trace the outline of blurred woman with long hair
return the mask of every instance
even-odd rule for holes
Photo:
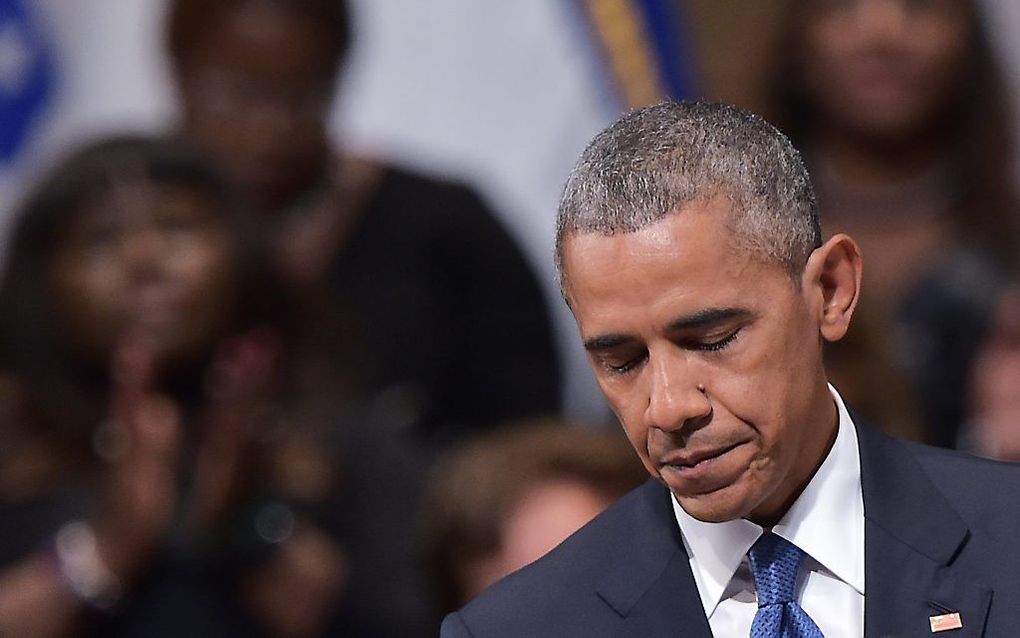
[[[1017,207],[1011,180],[1012,132],[1009,103],[977,4],[969,0],[795,0],[791,5],[773,79],[774,117],[804,152],[815,181],[824,232],[850,232],[860,243],[868,264],[864,280],[869,292],[860,309],[855,349],[872,353],[863,360],[849,353],[832,352],[853,404],[902,431],[924,423],[917,435],[937,444],[952,446],[962,417],[966,370],[978,347],[1000,277],[1015,266],[1018,241]]]
[[[280,417],[288,387],[282,372],[288,365],[286,329],[277,317],[280,303],[256,235],[249,232],[232,189],[206,161],[182,144],[122,136],[86,147],[61,163],[26,202],[15,224],[0,300],[0,635],[44,636],[89,630],[105,635],[311,635],[322,630],[343,581],[343,552],[319,522],[319,508],[331,498],[330,457],[309,432]]]

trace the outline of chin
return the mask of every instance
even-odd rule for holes
[[[679,496],[674,493],[674,497],[685,511],[694,518],[704,522],[713,523],[720,523],[747,517],[751,508],[741,501],[736,501],[727,495],[717,494],[694,496]]]

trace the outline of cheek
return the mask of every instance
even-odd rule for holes
[[[230,301],[236,281],[235,272],[235,262],[230,247],[225,238],[210,238],[193,242],[184,250],[179,251],[174,261],[174,268],[178,280],[185,289],[189,302],[195,313],[194,320],[200,323],[207,323],[221,319]]]
[[[650,460],[650,456],[648,450],[648,429],[638,426],[628,426],[624,423],[623,428],[628,440],[634,449],[642,463],[651,474],[657,474],[656,468]]]
[[[186,83],[182,87],[184,103],[184,112],[188,135],[199,142],[202,146],[221,154],[239,142],[243,141],[243,127],[236,115],[231,119],[229,112],[221,108],[212,108],[204,104],[196,95],[201,89],[191,88]]]
[[[733,383],[730,405],[738,420],[754,430],[755,443],[758,448],[752,468],[752,475],[762,484],[774,483],[776,477],[784,476],[793,465],[802,449],[804,438],[797,425],[808,421],[811,416],[810,393],[800,381],[811,378],[817,373],[808,369],[802,357],[776,355],[756,374]],[[795,349],[796,345],[791,343],[790,348]]]
[[[843,64],[855,48],[857,40],[852,29],[847,28],[847,21],[832,17],[819,17],[810,22],[805,30],[801,46],[803,59],[807,69],[815,71],[815,75],[821,76]],[[835,78],[827,78],[831,81]]]
[[[767,453],[783,449],[783,440],[787,423],[806,410],[809,396],[802,386],[803,380],[812,378],[818,372],[812,368],[820,356],[816,351],[820,346],[804,336],[814,334],[818,330],[796,314],[779,317],[772,329],[765,329],[759,334],[747,334],[748,348],[730,361],[711,368],[709,385],[716,417],[723,421],[732,421],[740,427],[753,429],[761,447]]]
[[[74,256],[57,261],[51,276],[51,284],[58,315],[57,320],[64,333],[80,346],[92,351],[104,352],[110,349],[123,321],[123,273],[108,260],[92,261]]]
[[[656,475],[654,465],[649,461],[648,446],[648,429],[643,422],[644,408],[640,396],[635,396],[632,392],[625,392],[613,382],[607,383],[599,380],[600,387],[629,442],[638,455],[642,463],[651,474]]]
[[[918,67],[928,93],[940,98],[953,89],[961,80],[967,52],[967,34],[961,29],[950,26],[937,25],[916,35],[915,54],[918,60]]]
[[[115,315],[116,300],[120,297],[122,287],[119,283],[120,278],[114,269],[106,268],[85,269],[73,276],[65,277],[58,280],[57,293],[61,306],[67,309],[69,315],[76,313],[95,319]]]
[[[715,365],[706,367],[707,386],[716,403],[735,415],[751,423],[767,422],[775,411],[774,405],[784,393],[782,385],[789,375],[787,371],[793,364],[795,344],[786,343],[785,334],[776,334],[774,330],[767,334],[763,333],[746,335],[748,344],[746,349]]]
[[[217,238],[203,238],[191,241],[181,246],[179,250],[175,251],[174,258],[175,268],[179,274],[192,287],[204,291],[218,287],[230,269],[231,264],[230,249],[225,240]]]
[[[642,403],[636,384],[632,383],[626,383],[622,380],[598,378],[597,382],[612,411],[633,442],[632,431],[636,436],[641,429],[641,417],[643,412]]]

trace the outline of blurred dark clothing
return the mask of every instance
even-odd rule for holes
[[[948,448],[957,447],[961,425],[966,421],[969,393],[969,375],[975,358],[986,337],[993,314],[995,303],[1004,283],[1004,272],[984,254],[969,250],[959,250],[948,255],[921,277],[904,298],[898,312],[900,336],[900,357],[908,376],[916,389],[924,430],[923,435],[926,443]]]
[[[429,448],[411,433],[368,417],[357,428],[346,433],[342,459],[341,488],[332,512],[327,514],[327,526],[337,529],[347,557],[348,579],[327,635],[347,638],[432,638],[436,632],[429,624],[433,601],[425,579],[418,549],[417,520],[426,474],[433,460]]]
[[[388,421],[403,421],[431,437],[449,438],[506,421],[559,413],[561,378],[548,309],[538,282],[520,250],[477,195],[465,187],[422,177],[394,168],[387,168],[344,242],[328,276],[332,290],[360,324],[375,371],[370,385],[377,393],[377,404],[390,415]]]
[[[178,527],[172,528],[137,580],[131,583],[115,613],[88,612],[86,627],[79,635],[120,638],[151,637],[241,638],[267,636],[240,598],[240,588],[250,573],[270,559],[278,548],[256,537],[255,515],[265,504],[285,504],[334,539],[346,554],[346,581],[323,635],[350,638],[425,638],[431,611],[429,593],[423,582],[413,530],[429,454],[410,434],[364,416],[336,424],[327,445],[343,444],[332,456],[340,489],[328,502],[306,503],[280,499],[270,489],[257,489],[229,512],[222,524],[208,538],[194,538]],[[14,503],[0,500],[0,572],[46,547],[63,525],[77,519],[95,520],[101,485],[78,479],[71,485],[54,486],[36,497]],[[348,403],[349,416],[359,409]]]
[[[116,613],[86,612],[90,620],[79,635],[122,637],[174,637],[181,636],[238,638],[264,635],[236,603],[233,583],[228,572],[221,569],[216,555],[174,545],[171,537],[122,600]],[[95,511],[95,494],[79,485],[74,488],[58,489],[30,501],[13,504],[0,502],[0,569],[5,569],[45,546],[65,523],[88,516]]]
[[[845,340],[827,345],[826,363],[830,376],[858,411],[869,418],[883,417],[887,431],[898,436],[946,448],[957,447],[961,427],[966,421],[970,392],[970,369],[986,338],[997,297],[1002,288],[1007,271],[985,253],[957,245],[918,274],[897,297],[887,300],[884,317],[862,312],[855,318],[856,324]]]
[[[456,441],[499,426],[528,418],[560,414],[561,374],[548,311],[542,289],[524,255],[481,198],[470,188],[387,166],[379,168],[367,192],[346,202],[353,218],[339,242],[322,280],[325,296],[303,307],[313,315],[296,323],[312,326],[305,338],[328,367],[341,368],[366,403],[359,417],[352,417],[350,406],[330,411],[343,419],[342,469],[332,528],[337,529],[349,559],[349,579],[329,635],[372,638],[431,636],[432,593],[423,581],[416,532],[422,486],[435,454]],[[329,183],[302,203],[311,209],[338,198]]]

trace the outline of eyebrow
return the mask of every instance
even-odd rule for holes
[[[670,331],[690,330],[707,327],[734,320],[744,320],[751,317],[752,313],[748,310],[739,308],[708,308],[676,319],[670,323],[668,327]],[[594,337],[584,341],[584,349],[589,352],[596,352],[608,350],[635,341],[635,337],[624,334],[608,334]]]
[[[753,314],[747,309],[729,307],[731,308],[709,308],[678,318],[669,324],[670,330],[686,330],[706,327],[729,321],[747,319]]]
[[[605,351],[630,342],[634,341],[633,337],[621,334],[610,334],[592,338],[584,341],[584,347],[586,351],[591,352]]]

